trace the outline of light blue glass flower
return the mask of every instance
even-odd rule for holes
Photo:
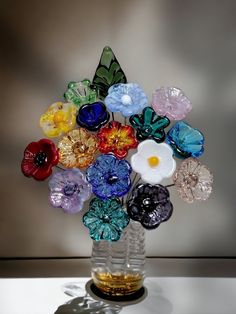
[[[106,200],[102,200],[98,198],[93,198],[90,203],[89,211],[83,216],[83,222],[86,227],[90,229],[90,236],[93,240],[98,241],[102,240],[111,241],[115,241],[119,240],[123,230],[129,223],[129,216],[124,210],[119,200],[114,198]]]
[[[124,117],[128,117],[134,114],[140,113],[148,104],[148,99],[143,90],[139,86],[138,84],[132,83],[122,84],[124,83],[120,83],[114,85],[109,88],[107,97],[105,99],[105,103],[108,109],[112,112],[120,112]]]
[[[179,121],[171,128],[167,134],[166,138],[166,142],[171,146],[176,156],[176,157],[183,158],[194,157],[198,157],[202,155],[204,151],[204,137],[202,133],[197,129],[191,127],[190,125],[183,121]]]

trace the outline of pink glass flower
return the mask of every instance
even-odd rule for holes
[[[201,164],[197,159],[193,158],[187,158],[181,163],[179,167],[175,172],[173,176],[173,180],[177,189],[179,196],[185,201],[191,203],[195,200],[206,200],[210,195],[212,191],[213,175],[206,166]]]
[[[152,106],[157,114],[163,116],[165,116],[171,120],[181,120],[185,118],[188,113],[192,109],[192,105],[189,99],[185,96],[184,92],[180,89],[175,87],[160,87],[162,88],[156,90],[153,94],[152,99]]]

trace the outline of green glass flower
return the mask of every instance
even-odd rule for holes
[[[102,200],[98,198],[93,198],[90,203],[89,211],[83,216],[83,222],[86,227],[90,229],[90,236],[93,240],[98,241],[102,240],[111,241],[118,241],[120,238],[123,230],[129,223],[129,216],[124,210],[119,200],[120,199],[113,198],[105,200]]]
[[[98,99],[97,90],[91,83],[89,79],[84,79],[83,81],[79,82],[71,82],[68,84],[68,88],[64,95],[65,99],[69,102],[73,102],[76,106],[80,107],[85,104],[89,104],[94,103]]]
[[[165,138],[165,133],[164,129],[170,124],[170,120],[167,117],[159,116],[155,113],[154,109],[150,107],[145,107],[143,110],[142,114],[136,114],[131,116],[129,120],[132,126],[137,130],[137,134],[136,135],[138,140],[142,141],[147,139],[149,138],[154,140],[158,143],[164,142]]]

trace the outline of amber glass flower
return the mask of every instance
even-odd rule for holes
[[[100,129],[97,135],[99,140],[99,148],[100,152],[105,153],[114,153],[115,156],[120,159],[124,158],[127,154],[129,149],[137,147],[138,143],[134,133],[134,129],[130,126],[126,125],[122,125],[122,124],[116,121],[112,121],[107,126]]]
[[[82,128],[78,128],[71,131],[65,136],[62,139],[58,144],[59,152],[59,161],[64,167],[69,168],[84,168],[90,165],[94,160],[94,155],[97,149],[97,137],[89,133],[86,129]]]

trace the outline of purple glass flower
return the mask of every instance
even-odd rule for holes
[[[90,198],[91,192],[91,185],[87,182],[85,177],[82,172],[78,169],[74,168],[75,169],[66,170],[53,174],[53,175],[49,182],[50,195],[49,198],[50,202],[53,207],[62,208],[66,213],[73,214],[79,212],[83,207],[83,203]]]
[[[185,96],[184,92],[180,89],[175,87],[160,87],[162,88],[156,90],[153,94],[152,102],[152,106],[157,114],[163,116],[165,116],[171,120],[181,120],[185,118],[188,113],[192,109],[192,105],[189,99]]]
[[[169,199],[169,194],[168,189],[161,185],[139,184],[132,190],[132,197],[128,200],[127,205],[127,212],[131,219],[138,221],[142,224],[144,228],[149,229],[154,229],[158,227],[162,222],[167,221],[171,217],[173,210],[173,206]]]

